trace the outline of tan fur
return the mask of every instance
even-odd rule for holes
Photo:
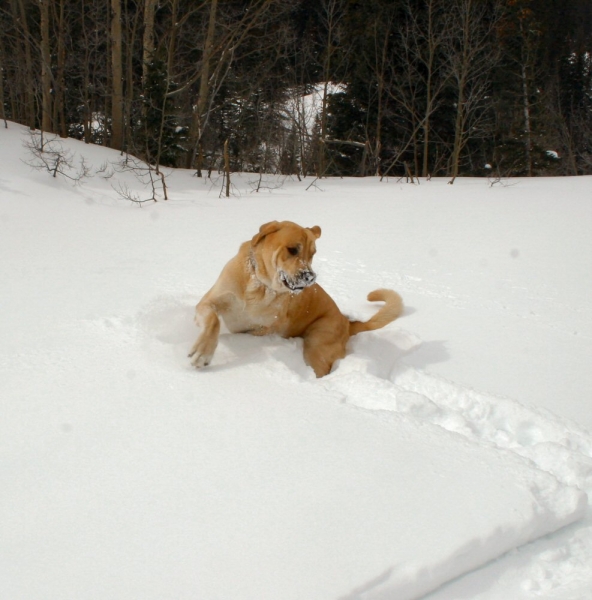
[[[238,254],[227,263],[216,282],[197,305],[195,319],[202,331],[189,354],[195,367],[203,367],[210,363],[218,342],[221,316],[230,331],[262,335],[276,334],[286,338],[302,336],[304,359],[319,378],[329,373],[335,361],[345,356],[346,345],[349,337],[360,332],[381,328],[397,318],[402,313],[403,305],[400,295],[391,290],[376,290],[368,295],[368,300],[386,302],[368,322],[350,321],[342,315],[334,301],[315,281],[316,277],[310,266],[316,250],[315,242],[321,235],[320,227],[305,228],[288,221],[263,224],[255,237],[241,245]]]

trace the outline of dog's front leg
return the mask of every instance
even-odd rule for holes
[[[204,298],[196,307],[195,320],[197,324],[201,329],[200,335],[193,346],[188,356],[191,357],[191,363],[197,368],[206,366],[210,363],[218,343],[220,327],[220,321],[216,311],[215,305]]]

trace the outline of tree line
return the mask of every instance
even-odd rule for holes
[[[115,148],[156,165],[187,167],[201,174],[221,167],[225,147],[232,170],[299,175],[405,175],[412,177],[479,175],[575,175],[592,173],[592,2],[584,0],[306,0],[5,0],[0,9],[0,117],[53,133]]]

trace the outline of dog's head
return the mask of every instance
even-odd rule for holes
[[[253,237],[251,245],[255,267],[256,275],[263,284],[279,293],[287,292],[292,293],[298,293],[315,282],[316,276],[311,265],[313,257],[316,251],[315,240],[321,236],[321,227],[304,228],[290,221],[274,221],[262,225],[258,233]]]

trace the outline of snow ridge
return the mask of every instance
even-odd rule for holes
[[[421,342],[412,334],[401,331],[393,333],[387,332],[370,333],[361,338],[353,340],[351,354],[344,359],[336,372],[325,379],[327,388],[342,393],[347,402],[371,410],[384,410],[402,413],[462,435],[473,441],[509,450],[531,460],[539,469],[551,473],[561,482],[592,494],[592,439],[587,431],[548,413],[544,409],[525,406],[512,400],[482,393],[406,365],[400,361],[401,356],[419,348]],[[382,351],[389,341],[395,351],[388,354]]]
[[[475,537],[447,557],[444,562],[414,568],[412,564],[391,566],[376,578],[342,598],[347,599],[396,599],[416,598],[455,576],[471,570],[510,550],[583,517],[587,506],[586,495],[580,491],[592,492],[592,449],[590,435],[541,409],[526,407],[512,400],[481,393],[404,364],[404,358],[420,348],[422,343],[416,335],[394,326],[377,332],[368,332],[352,338],[348,355],[341,361],[330,375],[318,380],[302,360],[300,340],[284,340],[278,337],[256,338],[246,335],[222,334],[213,370],[253,369],[273,381],[284,380],[288,386],[324,390],[323,394],[388,422],[402,421],[406,430],[420,425],[437,428],[468,442],[476,448],[492,448],[497,456],[516,466],[515,485],[519,480],[532,494],[533,516],[520,529],[502,528],[489,533],[486,541]],[[140,318],[145,337],[156,338],[161,342],[159,353],[184,364],[184,352],[188,343],[187,327],[193,310],[182,298],[160,298],[151,309],[145,310]],[[433,435],[426,430],[426,439]]]
[[[417,599],[429,593],[430,600],[588,600],[592,582],[592,514],[586,500],[592,489],[592,413],[589,400],[592,321],[590,317],[592,204],[588,202],[592,178],[530,179],[492,187],[480,179],[461,179],[452,186],[437,178],[414,185],[370,178],[311,182],[282,179],[266,193],[253,194],[252,175],[232,175],[237,197],[220,200],[218,183],[178,169],[168,175],[170,200],[138,207],[122,201],[108,180],[97,175],[76,186],[28,168],[20,142],[27,129],[12,124],[0,130],[0,385],[0,598],[95,600],[230,598],[237,600]],[[318,381],[303,361],[301,340],[223,334],[212,365],[197,373],[186,357],[197,333],[192,308],[238,247],[260,224],[277,218],[323,227],[323,237],[315,263],[320,282],[349,317],[366,321],[377,309],[363,297],[378,286],[400,291],[408,308],[402,318],[382,330],[356,336],[334,373]],[[119,161],[117,152],[65,139],[63,145],[95,166]],[[142,185],[130,174],[114,174],[120,184],[142,193]]]

